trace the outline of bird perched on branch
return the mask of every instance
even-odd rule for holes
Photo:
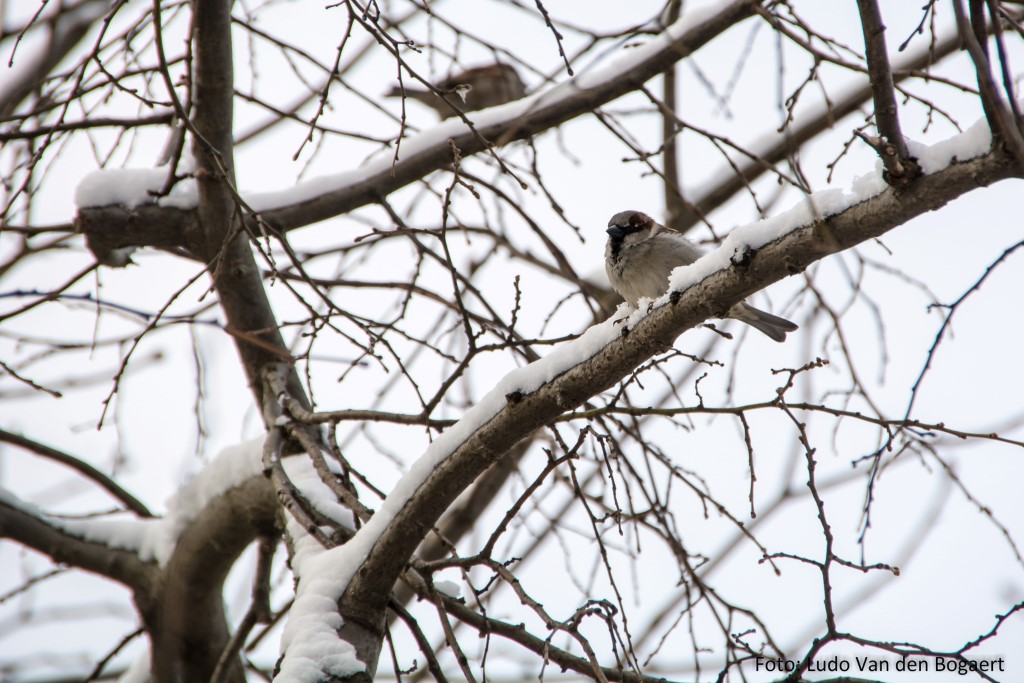
[[[669,276],[676,267],[693,263],[702,255],[701,250],[681,234],[654,221],[650,216],[638,211],[626,211],[615,214],[609,221],[607,232],[609,236],[605,253],[605,266],[613,289],[635,307],[640,298],[656,298],[667,292]],[[741,321],[760,331],[776,342],[784,341],[788,332],[798,329],[797,325],[787,320],[756,308],[743,301],[730,308],[726,317]]]
[[[474,111],[506,103],[523,97],[526,93],[526,89],[517,71],[507,64],[496,63],[490,65],[471,68],[453,75],[435,84],[436,90],[444,95],[447,102],[434,91],[408,86],[395,86],[384,96],[391,97],[407,97],[415,99],[436,110],[443,120],[457,114],[452,104],[464,112]]]

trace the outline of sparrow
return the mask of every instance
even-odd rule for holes
[[[693,263],[702,255],[702,251],[679,232],[659,224],[649,216],[639,211],[624,211],[614,215],[609,221],[607,231],[609,237],[605,252],[605,266],[612,288],[634,307],[640,298],[656,299],[667,291],[669,276],[676,267]],[[797,325],[787,320],[756,308],[743,301],[730,308],[726,316],[748,324],[777,342],[784,342],[787,332],[798,329]]]
[[[397,85],[384,95],[387,97],[409,97],[417,100],[436,110],[442,120],[457,115],[453,105],[464,113],[499,105],[521,98],[526,94],[526,89],[517,71],[507,64],[496,63],[489,65],[471,68],[453,75],[435,84],[437,91],[443,93],[448,101],[437,95],[434,91],[407,86],[403,88]]]

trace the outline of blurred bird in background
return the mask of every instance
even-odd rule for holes
[[[526,88],[517,71],[510,65],[499,63],[489,65],[474,67],[454,74],[435,84],[437,91],[443,94],[447,100],[443,99],[434,91],[410,86],[395,85],[385,96],[390,97],[406,97],[418,100],[437,111],[442,120],[457,115],[453,105],[463,112],[475,111],[506,103],[523,97],[526,93]]]

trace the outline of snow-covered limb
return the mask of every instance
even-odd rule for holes
[[[278,674],[274,679],[279,683],[300,683],[317,679],[322,672],[341,677],[347,677],[365,670],[365,663],[359,659],[354,647],[337,636],[344,623],[336,607],[344,586],[333,579],[339,573],[348,573],[338,548],[327,551],[313,535],[309,534],[292,515],[286,515],[287,532],[291,542],[291,567],[296,580],[296,594],[281,638],[282,658]],[[289,464],[290,478],[303,492],[327,489],[305,458],[295,457],[283,461]]]
[[[315,178],[282,191],[243,196],[269,226],[285,231],[340,215],[371,202],[417,180],[451,162],[450,138],[464,157],[487,149],[488,141],[509,141],[528,138],[588,112],[633,90],[752,14],[756,0],[732,0],[713,12],[688,13],[648,43],[605,66],[527,98],[470,115],[477,132],[470,131],[460,119],[448,120],[402,142],[401,158],[396,164],[387,158],[336,175]],[[159,189],[166,176],[159,168],[127,172],[127,190],[111,190],[103,175],[125,171],[98,171],[84,179],[75,196],[79,210],[75,220],[76,229],[85,234],[96,253],[132,246],[184,247],[196,253],[196,245],[189,244],[196,213],[190,208],[182,209],[195,194],[187,185],[171,198],[155,205],[148,191]]]
[[[677,268],[670,280],[670,291],[682,291],[697,284],[715,272],[728,267],[730,262],[785,236],[796,226],[809,225],[818,220],[836,215],[886,191],[888,187],[882,175],[883,164],[879,160],[874,171],[858,177],[848,190],[838,188],[819,191],[806,196],[799,204],[784,212],[735,229],[729,234],[719,247],[692,265]],[[992,140],[991,132],[985,119],[980,119],[963,133],[931,145],[907,141],[908,146],[924,174],[936,174],[957,161],[967,161],[985,154],[990,148]],[[666,303],[671,295],[665,294],[658,302]]]
[[[227,479],[237,473],[245,477],[242,481],[209,499],[205,494],[214,490],[195,488],[197,496],[182,503],[194,514],[177,537],[174,549],[163,568],[159,591],[147,597],[152,603],[141,602],[140,610],[147,620],[147,633],[151,636],[154,670],[171,680],[195,680],[200,676],[207,680],[228,644],[230,630],[225,618],[223,602],[224,580],[242,552],[257,536],[276,536],[277,508],[272,488],[263,475],[259,464],[258,442],[242,445],[246,465],[256,461],[255,473],[232,468],[223,473]],[[192,502],[199,506],[201,500],[206,500],[198,510],[191,507]],[[232,664],[231,669],[240,671],[240,667]]]
[[[269,491],[261,475],[260,452],[262,437],[226,449],[187,482],[167,503],[168,513],[161,518],[71,519],[54,517],[5,491],[0,491],[0,537],[13,539],[29,547],[45,552],[58,561],[98,573],[128,586],[139,594],[149,593],[160,570],[175,562],[180,566],[198,558],[174,559],[182,538],[189,538],[187,545],[204,546],[214,531],[209,524],[195,524],[203,516],[224,517],[210,511],[211,507],[237,508],[243,513],[248,507],[242,499],[249,497],[244,488],[229,503],[223,500],[233,489],[263,485]],[[261,499],[272,509],[262,515],[269,518],[269,528],[273,526],[272,496]],[[209,554],[197,561],[206,569],[213,560]],[[254,508],[262,508],[258,498],[248,504]],[[230,532],[239,536],[237,527]]]
[[[182,209],[194,209],[199,198],[194,178],[177,181],[165,196],[158,195],[167,183],[171,169],[169,164],[152,168],[117,168],[96,170],[86,175],[79,183],[75,190],[75,205],[81,207],[119,205],[132,210],[144,204],[156,204],[160,206]],[[176,170],[181,175],[192,173],[194,164],[189,154],[184,157]]]
[[[71,537],[112,549],[127,551],[134,554],[143,563],[155,562],[162,567],[166,565],[174,551],[178,540],[192,522],[216,499],[229,490],[244,483],[261,472],[260,457],[261,438],[224,449],[212,462],[197,473],[167,501],[167,514],[159,518],[92,519],[81,520],[50,517],[33,505],[18,501],[8,494],[0,498],[1,502],[37,518],[39,522]]]
[[[49,555],[53,560],[100,574],[130,588],[152,643],[155,669],[166,673],[178,665],[180,652],[190,652],[191,662],[205,659],[210,670],[225,646],[228,631],[223,612],[223,580],[243,549],[259,534],[275,536],[276,507],[272,489],[261,473],[260,439],[227,449],[185,484],[169,502],[165,518],[71,520],[49,516],[36,507],[0,491],[0,538],[8,538]],[[204,643],[204,653],[198,653],[192,639]]]
[[[180,489],[168,503],[168,514],[162,518],[73,520],[51,517],[32,505],[0,490],[0,538],[8,538],[49,555],[53,560],[100,574],[130,588],[151,641],[155,670],[165,673],[176,670],[187,651],[191,662],[201,661],[211,671],[227,641],[228,628],[223,614],[223,581],[241,553],[257,535],[276,536],[276,504],[272,488],[262,474],[260,454],[262,437],[224,450]],[[197,641],[203,644],[202,653],[197,648]]]
[[[48,518],[35,506],[19,499],[8,491],[0,489],[0,538],[9,538],[27,547],[46,553],[55,561],[87,570],[119,582],[136,590],[149,586],[155,577],[155,567],[139,558],[137,553],[116,543],[86,538],[64,528],[67,520],[56,520]],[[135,530],[140,531],[144,528],[144,520],[135,520]]]
[[[641,363],[670,347],[681,332],[725,311],[743,298],[826,257],[882,234],[969,191],[1024,173],[1002,149],[987,151],[991,138],[983,121],[958,137],[931,147],[915,144],[913,151],[928,174],[900,193],[885,186],[879,170],[858,179],[849,191],[830,190],[808,197],[795,208],[771,219],[737,229],[721,247],[691,266],[677,269],[672,278],[673,292],[658,300],[649,315],[645,306],[633,312],[625,325],[616,325],[610,320],[589,329],[579,339],[562,345],[543,359],[509,374],[456,424],[441,435],[395,487],[373,518],[346,545],[326,552],[333,560],[331,594],[340,594],[340,614],[368,628],[381,622],[388,596],[406,562],[449,502],[517,442],[569,409],[614,385]],[[367,654],[354,642],[359,659],[367,663]]]

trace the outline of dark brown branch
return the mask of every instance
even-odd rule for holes
[[[984,20],[973,22],[975,14],[983,12],[981,4],[971,0],[972,16],[970,21],[964,11],[962,0],[954,0],[953,4],[960,35],[975,67],[983,107],[994,137],[999,139],[1020,163],[1024,163],[1024,142],[1019,125],[1001,97],[994,81],[987,53],[979,38],[984,39],[986,32]]]
[[[886,168],[888,183],[896,185],[904,185],[914,180],[921,171],[911,159],[899,120],[892,73],[889,62],[883,21],[876,0],[857,0],[865,43],[869,77],[874,105],[876,126],[883,143],[876,148]]]
[[[146,246],[161,249],[177,249],[194,241],[199,230],[196,212],[151,204],[145,204],[134,209],[118,206],[110,206],[79,209],[73,225],[76,232],[84,233],[87,246],[100,263],[106,262],[116,250],[138,246]],[[194,258],[198,259],[198,255],[190,254]]]
[[[164,125],[170,123],[174,116],[171,112],[147,117],[128,118],[106,117],[100,117],[78,121],[60,122],[53,125],[31,130],[17,130],[0,132],[0,142],[22,139],[29,139],[46,136],[56,132],[60,132],[107,127],[133,128],[154,125]]]
[[[233,61],[232,55],[230,3],[223,0],[200,0],[195,3],[195,114],[192,124],[198,136],[193,143],[199,198],[196,214],[199,228],[195,241],[189,247],[209,265],[216,290],[230,329],[236,331],[234,338],[256,400],[256,405],[263,405],[261,372],[263,368],[290,357],[279,330],[279,326],[270,304],[246,234],[242,228],[234,187],[233,154]],[[290,395],[309,406],[298,377],[292,370],[287,378]]]
[[[125,490],[109,477],[81,459],[22,436],[0,429],[0,441],[16,445],[42,456],[63,464],[77,471],[86,477],[92,480],[131,510],[142,517],[152,517],[152,514],[145,505]]]
[[[254,476],[211,501],[184,529],[164,570],[162,590],[147,602],[138,599],[152,642],[154,671],[160,672],[159,680],[208,681],[230,640],[224,609],[223,582],[242,552],[256,537],[277,535],[277,507],[272,487],[263,476]],[[231,663],[223,680],[236,682],[245,681],[241,666],[237,661]]]
[[[677,105],[677,81],[676,66],[674,65],[667,69],[663,75],[663,102],[668,111],[662,112],[663,167],[666,225],[679,231],[679,221],[685,214],[687,207],[682,195],[680,173],[679,146],[677,120],[673,113]],[[670,24],[677,20],[681,9],[682,0],[670,0],[667,20]]]
[[[464,157],[487,150],[483,140],[506,142],[528,138],[579,116],[634,90],[752,14],[761,3],[754,0],[734,0],[715,14],[694,25],[676,41],[669,43],[620,77],[608,80],[588,89],[579,89],[569,95],[544,102],[512,121],[476,128],[476,132],[467,131],[451,136]],[[287,231],[342,214],[371,203],[450,163],[451,153],[448,141],[444,140],[381,170],[366,175],[357,182],[308,200],[262,212],[260,217],[269,225],[280,230]],[[75,222],[84,233],[91,227],[116,236],[122,229],[116,218],[141,220],[143,216],[158,214],[161,210],[146,206],[130,212],[106,207],[80,209]],[[142,234],[135,246],[149,246]],[[104,212],[106,221],[102,222],[94,215],[99,212]],[[173,232],[184,234],[183,225]],[[122,241],[113,235],[106,241]]]
[[[155,585],[158,569],[154,563],[143,562],[135,553],[111,547],[102,543],[85,540],[44,520],[4,499],[0,499],[0,538],[8,538],[48,556],[52,561],[80,568],[122,583],[137,593],[146,593]]]

